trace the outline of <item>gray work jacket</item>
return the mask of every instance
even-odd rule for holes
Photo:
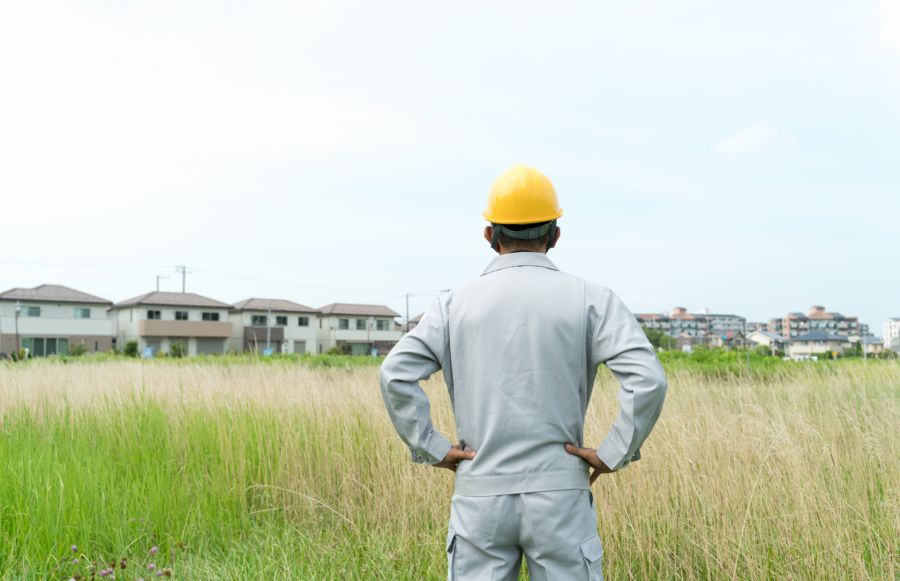
[[[619,469],[640,457],[639,449],[659,417],[667,387],[664,371],[637,320],[612,291],[562,272],[543,253],[519,252],[498,256],[487,267],[480,278],[439,298],[426,310],[419,324],[396,344],[381,366],[381,391],[392,423],[411,451],[414,462],[437,463],[445,457],[452,443],[433,428],[428,400],[418,381],[442,369],[448,389],[460,443],[478,452],[474,460],[461,462],[456,472],[456,494],[479,496],[589,487],[587,463],[565,451],[564,442],[571,441],[583,447],[584,419],[599,364],[605,364],[620,382],[620,410],[611,430],[598,448],[598,455],[609,468]]]

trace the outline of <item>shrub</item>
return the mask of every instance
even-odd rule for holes
[[[83,355],[87,352],[87,348],[84,343],[77,343],[79,344],[74,344],[70,346],[69,350],[68,355],[77,357]]]
[[[179,342],[175,342],[170,345],[169,356],[177,358],[183,357],[186,355],[185,348],[184,344]]]
[[[125,344],[124,350],[124,354],[129,357],[138,357],[138,342],[133,340],[129,341]]]

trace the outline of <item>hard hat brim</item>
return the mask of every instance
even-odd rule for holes
[[[530,216],[526,219],[515,219],[505,218],[500,215],[491,215],[486,209],[483,213],[483,217],[489,222],[496,224],[511,224],[516,225],[546,222],[560,218],[563,214],[563,210],[560,208],[557,212],[549,214],[545,216]]]

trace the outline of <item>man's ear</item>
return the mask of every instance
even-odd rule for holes
[[[484,238],[499,255],[499,251],[500,253],[499,242],[497,248],[494,248],[493,244],[494,226],[486,226],[484,230]]]
[[[561,236],[561,230],[558,226],[557,228],[556,226],[555,231],[553,234],[552,243],[549,248],[551,248],[555,247],[559,240]]]

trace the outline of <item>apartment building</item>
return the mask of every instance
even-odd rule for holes
[[[317,352],[318,313],[316,309],[284,299],[251,298],[234,304],[230,312],[230,320],[233,325],[232,334],[228,347],[228,351],[252,351],[261,352],[270,347],[276,353],[286,353],[313,354]]]
[[[396,325],[395,320],[400,314],[383,305],[339,303],[333,303],[318,308],[317,353],[323,353],[336,347],[349,354],[362,355],[374,353],[386,354],[403,335],[403,331]]]
[[[746,318],[731,314],[689,313],[685,307],[675,307],[669,315],[653,313],[635,315],[641,324],[648,328],[660,330],[672,336],[687,336],[695,338],[703,338],[710,334],[720,337],[729,337],[745,332]]]
[[[812,305],[806,314],[798,312],[791,312],[781,318],[770,319],[767,331],[779,334],[787,338],[798,337],[813,332],[820,332],[847,337],[851,335],[866,334],[868,328],[861,328],[857,317],[849,317],[837,312],[830,312],[820,305]]]
[[[885,322],[882,329],[883,333],[884,347],[900,353],[900,317],[892,317]]]
[[[233,326],[229,319],[231,305],[206,297],[191,293],[165,292],[151,292],[114,304],[111,308],[116,320],[118,345],[122,348],[128,341],[137,341],[140,354],[147,356],[155,355],[161,351],[168,353],[177,342],[186,355],[208,354],[221,354],[226,352],[227,340],[233,335]]]
[[[111,301],[61,285],[45,284],[32,288],[16,288],[0,293],[0,352],[10,354],[16,351],[16,327],[20,347],[28,350],[31,356],[67,355],[76,345],[88,352],[106,352],[114,346],[115,336],[115,322],[108,316],[107,309],[112,305]]]

